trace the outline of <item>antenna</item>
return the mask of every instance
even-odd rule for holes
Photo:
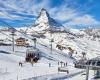
[[[54,41],[52,37],[52,31],[53,33],[51,26],[50,28],[50,33],[51,41],[50,39],[51,45],[51,55],[52,53],[52,47],[53,49],[52,44]]]
[[[86,80],[88,80],[89,74],[89,66],[86,66]]]

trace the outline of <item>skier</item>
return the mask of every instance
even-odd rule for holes
[[[66,65],[67,67],[67,62],[65,63]]]
[[[49,67],[51,67],[51,63],[49,63]]]
[[[19,62],[19,66],[23,67],[21,66],[23,66],[22,62]]]

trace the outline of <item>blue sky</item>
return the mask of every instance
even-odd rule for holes
[[[84,26],[88,26],[99,27],[100,23],[100,0],[0,0],[0,25],[7,26],[1,21],[4,21],[8,23],[10,25],[14,27],[29,26],[33,25],[33,24],[41,9],[41,8],[45,8],[49,13],[51,17],[52,17],[62,24],[66,27],[70,27],[71,25]]]

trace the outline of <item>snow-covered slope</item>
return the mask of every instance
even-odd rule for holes
[[[57,73],[58,61],[68,62],[68,68],[71,74],[73,71],[77,73],[78,69],[74,69],[73,64],[73,60],[77,59],[82,57],[81,51],[82,53],[83,51],[87,53],[87,58],[93,58],[99,56],[100,50],[100,43],[99,41],[95,41],[87,38],[85,35],[87,35],[89,35],[85,33],[84,30],[78,30],[70,29],[69,32],[59,33],[61,32],[53,33],[52,32],[52,37],[50,33],[51,32],[47,32],[43,35],[45,35],[45,38],[37,38],[37,48],[40,50],[41,58],[37,64],[34,64],[33,68],[30,64],[26,63],[24,63],[22,68],[20,68],[20,66],[18,64],[19,61],[24,61],[25,57],[25,53],[27,48],[23,47],[19,47],[15,46],[15,53],[12,52],[12,46],[0,46],[0,51],[6,51],[14,54],[10,54],[0,53],[0,65],[3,65],[0,68],[1,69],[0,74],[3,76],[0,76],[0,79],[11,80],[16,80],[16,78],[20,79],[18,80],[25,79],[27,80],[33,77],[41,76],[41,79],[43,75],[49,75],[49,77],[54,78],[49,74],[55,74],[58,79],[58,76],[65,75],[67,73],[60,74],[58,75]],[[32,36],[27,34],[19,31],[16,31],[15,34],[16,34],[15,39],[20,38],[18,37],[22,37],[27,38],[31,46],[34,46],[34,42],[31,39],[34,37]],[[69,56],[68,52],[70,51],[67,49],[62,50],[62,51],[56,48],[56,45],[59,44],[62,46],[67,47],[65,48],[70,47],[74,50],[77,51],[77,54],[73,54],[73,58]],[[6,35],[8,39],[12,40],[11,32],[5,30],[0,32],[0,36],[2,36],[1,40],[2,39],[6,39],[2,37],[5,35],[6,38]],[[50,43],[51,38],[55,41],[52,44],[53,49],[51,55],[51,41]],[[77,34],[79,34],[84,35],[83,37],[79,37],[77,36],[81,36]],[[49,67],[49,63],[51,63],[52,67]],[[12,64],[12,68],[10,68],[11,66]],[[6,42],[8,42],[7,39]]]
[[[33,27],[26,29],[28,28],[22,28],[22,30],[18,29],[15,31],[15,37],[14,35],[15,40],[20,37],[27,39],[30,46],[34,46],[34,41],[32,40],[34,37],[37,38],[36,47],[39,50],[41,58],[40,59],[37,64],[34,64],[33,68],[30,64],[26,63],[25,64],[25,60],[26,50],[29,48],[15,46],[15,52],[12,52],[12,46],[0,46],[0,65],[3,65],[1,66],[0,67],[0,75],[4,75],[2,76],[0,76],[0,79],[5,80],[16,80],[17,77],[17,80],[26,79],[26,80],[31,78],[33,77],[47,75],[48,72],[48,75],[53,74],[57,75],[58,62],[62,62],[60,61],[67,62],[68,64],[68,70],[73,72],[75,69],[75,72],[79,70],[73,67],[73,62],[78,59],[82,58],[82,54],[80,53],[84,52],[87,53],[86,56],[88,59],[96,57],[100,55],[100,40],[99,36],[100,30],[96,29],[88,30],[67,29],[65,30],[62,25],[58,23],[53,19],[49,16],[48,12],[44,9],[42,9],[39,16],[35,22]],[[0,40],[4,43],[8,43],[12,44],[12,41],[11,28],[8,28],[4,29],[0,29]],[[18,64],[19,60],[23,62],[23,66],[21,69]],[[70,53],[71,54],[72,52],[68,49],[69,47],[74,51],[71,57]],[[62,49],[57,48],[57,45],[59,45],[64,48]],[[96,38],[97,40],[92,39],[92,36]],[[37,37],[37,36],[42,35],[42,37]],[[51,64],[52,67],[50,67],[50,62]],[[14,67],[10,68],[12,64],[12,66]],[[41,32],[45,32],[46,33],[41,33]],[[31,33],[31,35],[29,34],[27,33]],[[53,40],[52,42],[50,41]],[[71,71],[70,69],[71,67]],[[60,73],[59,75],[61,75]],[[23,30],[24,29],[26,30]],[[35,75],[36,74],[38,75]]]
[[[90,39],[96,41],[100,41],[100,29],[99,28],[95,29],[89,28],[91,29],[85,29],[84,32],[88,35]]]

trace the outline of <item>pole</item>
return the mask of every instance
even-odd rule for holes
[[[13,53],[14,51],[14,33],[12,33],[12,37],[13,45],[12,44],[13,48]]]
[[[12,50],[14,53],[14,46],[15,48],[14,44],[14,40],[15,32],[16,30],[13,28],[11,29],[12,41]]]
[[[34,42],[34,48],[36,48],[36,45],[37,39],[35,38],[31,40],[35,41]]]
[[[88,80],[89,74],[89,66],[86,66],[86,80]]]
[[[51,55],[52,53],[52,39],[51,41]]]
[[[51,55],[52,53],[52,41],[53,43],[52,34],[52,28],[50,31],[51,42],[50,40],[51,44]]]
[[[17,80],[20,80],[18,78],[18,74],[17,76]]]
[[[35,47],[36,49],[36,39],[34,42]]]
[[[12,34],[12,50],[14,53],[14,46],[15,48],[14,43],[14,36],[15,34],[13,29],[11,36]]]

